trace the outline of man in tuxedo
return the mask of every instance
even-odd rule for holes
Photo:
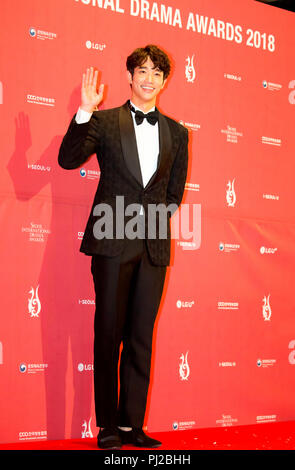
[[[162,443],[145,435],[142,429],[144,420],[150,376],[153,328],[161,298],[167,266],[170,260],[170,217],[180,204],[183,194],[187,171],[188,153],[188,133],[186,128],[159,112],[156,106],[156,98],[165,85],[170,69],[169,57],[157,46],[149,45],[132,52],[127,59],[127,77],[131,90],[130,99],[123,106],[106,110],[97,110],[103,98],[104,85],[98,86],[98,72],[90,68],[82,77],[81,104],[69,127],[61,145],[58,160],[63,169],[74,169],[83,164],[92,154],[96,153],[101,172],[100,179],[80,250],[92,258],[91,269],[95,288],[96,306],[94,326],[94,377],[96,421],[100,429],[97,439],[99,448],[116,449],[127,443],[140,447],[158,447]],[[120,358],[120,392],[118,400],[118,368]]]

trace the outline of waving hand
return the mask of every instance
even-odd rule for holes
[[[81,109],[89,112],[93,112],[101,102],[103,98],[104,85],[102,84],[98,88],[98,70],[94,71],[93,67],[87,69],[86,73],[83,73],[82,79],[81,96]]]

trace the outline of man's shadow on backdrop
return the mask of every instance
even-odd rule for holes
[[[13,183],[17,200],[28,204],[46,185],[50,185],[52,200],[38,200],[38,209],[28,211],[36,220],[41,206],[43,220],[45,211],[51,212],[51,218],[47,223],[50,233],[47,239],[38,282],[41,307],[40,317],[43,353],[43,363],[49,364],[44,373],[46,400],[47,439],[65,439],[66,414],[70,412],[66,399],[69,393],[66,389],[68,373],[72,377],[73,399],[71,438],[81,437],[82,424],[90,419],[93,381],[91,371],[78,371],[78,364],[93,364],[93,315],[89,313],[89,307],[79,306],[79,296],[85,295],[94,300],[94,293],[90,276],[90,259],[77,250],[77,225],[80,217],[80,229],[84,230],[89,209],[85,205],[85,221],[81,216],[81,207],[75,209],[75,204],[70,202],[64,203],[64,196],[71,177],[70,173],[59,167],[57,161],[58,154],[63,136],[55,136],[35,164],[47,167],[51,167],[51,171],[33,171],[28,168],[27,153],[33,143],[31,137],[29,117],[21,111],[16,119],[15,148],[7,167]],[[76,112],[80,102],[80,85],[72,93],[68,107],[69,121]],[[72,357],[72,371],[67,368],[71,366],[69,359],[69,350]],[[89,194],[89,202],[93,195]]]

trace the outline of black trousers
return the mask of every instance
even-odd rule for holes
[[[143,426],[149,384],[154,322],[157,314],[162,294],[166,271],[166,267],[152,265],[147,252],[145,240],[141,239],[126,240],[125,248],[122,254],[116,257],[108,257],[97,255],[92,257],[91,271],[93,276],[96,298],[96,306],[94,328],[94,380],[96,423],[98,427],[107,427],[115,425],[137,427]],[[118,365],[120,361],[120,392],[118,397]],[[120,347],[122,343],[121,359],[120,357]]]

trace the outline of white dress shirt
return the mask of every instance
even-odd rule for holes
[[[135,113],[131,112],[133,120],[136,138],[138,152],[142,176],[143,184],[144,188],[145,187],[156,170],[157,166],[159,151],[159,134],[158,123],[151,125],[145,118],[142,123],[143,124],[137,125],[135,119]],[[135,109],[141,111],[138,107],[136,107],[131,101],[131,104]],[[156,109],[154,107],[149,111],[153,111]]]

